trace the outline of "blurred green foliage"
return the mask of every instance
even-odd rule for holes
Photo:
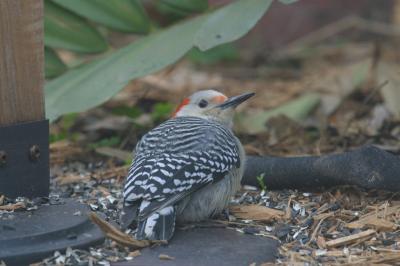
[[[93,143],[91,143],[87,146],[91,149],[95,149],[101,147],[113,147],[118,146],[121,142],[122,141],[120,137],[118,136],[113,136],[113,137],[101,139],[100,141]]]
[[[51,143],[67,139],[76,140],[79,134],[75,133],[71,133],[70,129],[75,123],[78,116],[78,114],[76,113],[71,113],[63,116],[60,120],[58,124],[59,130],[60,131],[54,134],[50,134],[50,143]]]
[[[156,72],[177,61],[194,47],[199,48],[190,52],[189,56],[196,62],[209,64],[222,59],[234,59],[237,54],[233,47],[219,45],[237,40],[245,34],[252,28],[268,9],[273,0],[237,0],[213,10],[209,10],[207,0],[169,0],[149,1],[127,0],[45,0],[45,14],[46,78],[55,78],[47,82],[45,89],[47,117],[52,121],[63,114],[83,111],[102,103],[110,98],[127,85],[130,80]],[[64,49],[79,53],[104,53],[87,62],[88,58],[74,60],[82,63],[64,72],[65,66],[60,58],[48,48]],[[156,9],[159,13],[184,18],[200,13],[204,14],[191,18],[164,29],[152,28],[159,23],[150,18],[146,12],[147,4]],[[112,30],[128,33],[143,34],[152,33],[147,36],[139,38],[132,43],[121,49],[114,49],[107,40]],[[210,52],[203,52],[215,48]]]
[[[142,112],[139,108],[135,106],[131,107],[125,106],[120,106],[113,108],[112,113],[116,115],[125,116],[132,118],[136,118],[140,116],[142,113]]]
[[[151,114],[152,118],[155,123],[165,120],[170,117],[174,109],[174,105],[170,104],[172,103],[157,103],[153,106],[153,110]]]
[[[45,3],[44,27],[45,33],[44,37],[45,47],[62,48],[76,52],[89,53],[96,53],[105,51],[107,49],[108,45],[104,37],[91,25],[83,18],[57,5],[50,0],[46,0]]]

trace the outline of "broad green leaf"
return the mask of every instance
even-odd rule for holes
[[[241,37],[253,27],[263,15],[269,7],[273,0],[255,0],[247,1],[241,0],[243,1],[238,1],[217,10],[209,15],[206,22],[202,25],[201,29],[197,32],[195,39],[196,45],[199,49],[203,51],[224,43],[234,41]]]
[[[195,19],[141,39],[101,59],[82,66],[76,69],[71,70],[62,76],[49,82],[45,87],[47,116],[51,120],[53,120],[62,114],[73,112],[79,112],[95,106],[103,102],[111,97],[128,84],[131,79],[143,76],[159,70],[176,61],[180,58],[193,46],[193,42],[195,31],[201,24],[204,20],[204,17]]]
[[[45,50],[45,77],[48,78],[52,78],[60,75],[66,71],[67,67],[52,49],[46,47]]]
[[[280,2],[287,5],[290,4],[291,4],[298,1],[299,0],[279,0],[279,2]]]
[[[208,6],[208,0],[161,0],[162,3],[170,6],[171,7],[182,10],[189,13],[201,12],[207,10]]]
[[[150,28],[150,21],[140,1],[136,0],[61,0],[53,0],[54,2],[75,13],[89,19],[119,31],[141,33],[147,33]]]
[[[46,84],[45,91],[47,116],[51,121],[63,114],[71,112],[81,112],[102,103],[107,100],[128,84],[130,80],[158,71],[175,62],[188,52],[194,46],[211,48],[217,45],[231,41],[244,35],[259,19],[266,10],[272,0],[238,0],[209,14],[197,17],[142,38],[123,48],[107,55],[88,64],[72,70]],[[226,32],[217,43],[212,37],[216,32]],[[238,17],[243,18],[238,21]],[[212,33],[207,33],[208,29]]]
[[[208,6],[208,1],[206,0],[162,0],[156,2],[156,6],[159,11],[164,14],[169,14],[176,15],[182,17],[195,13],[203,12],[203,11],[207,10]]]
[[[61,48],[77,52],[93,53],[105,51],[107,48],[107,44],[104,38],[91,26],[82,18],[55,4],[48,0],[45,3],[44,25],[45,31],[44,41],[46,46],[57,48]]]
[[[193,48],[187,55],[188,58],[192,61],[199,64],[212,64],[223,61],[233,61],[238,59],[239,57],[239,52],[237,48],[233,45],[231,43],[227,43],[227,44],[220,45],[206,51],[201,51],[197,48]]]

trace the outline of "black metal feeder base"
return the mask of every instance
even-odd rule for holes
[[[59,205],[42,205],[37,210],[9,213],[0,216],[0,262],[3,261],[8,265],[25,265],[33,262],[37,262],[57,250],[64,250],[68,247],[77,248],[83,248],[104,242],[104,235],[88,218],[89,207],[71,200],[64,200],[65,204]]]

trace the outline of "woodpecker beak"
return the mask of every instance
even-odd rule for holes
[[[221,109],[234,108],[236,107],[243,102],[255,95],[256,94],[252,92],[250,93],[246,93],[238,96],[234,96],[229,98],[224,102],[221,104],[216,106],[216,107]]]

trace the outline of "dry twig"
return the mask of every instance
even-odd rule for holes
[[[326,246],[329,248],[331,248],[346,245],[354,242],[360,239],[362,239],[370,236],[376,233],[376,231],[371,229],[368,230],[364,231],[363,231],[359,233],[347,236],[332,240],[326,242]]]
[[[11,204],[0,206],[0,210],[9,211],[13,211],[19,209],[25,208],[26,207],[25,203],[21,202],[18,202],[14,204]]]
[[[157,241],[141,240],[137,240],[132,237],[129,235],[119,230],[110,224],[99,217],[93,212],[92,211],[89,215],[90,219],[103,231],[106,236],[121,245],[137,249],[147,247],[153,244],[166,243],[166,241]]]

